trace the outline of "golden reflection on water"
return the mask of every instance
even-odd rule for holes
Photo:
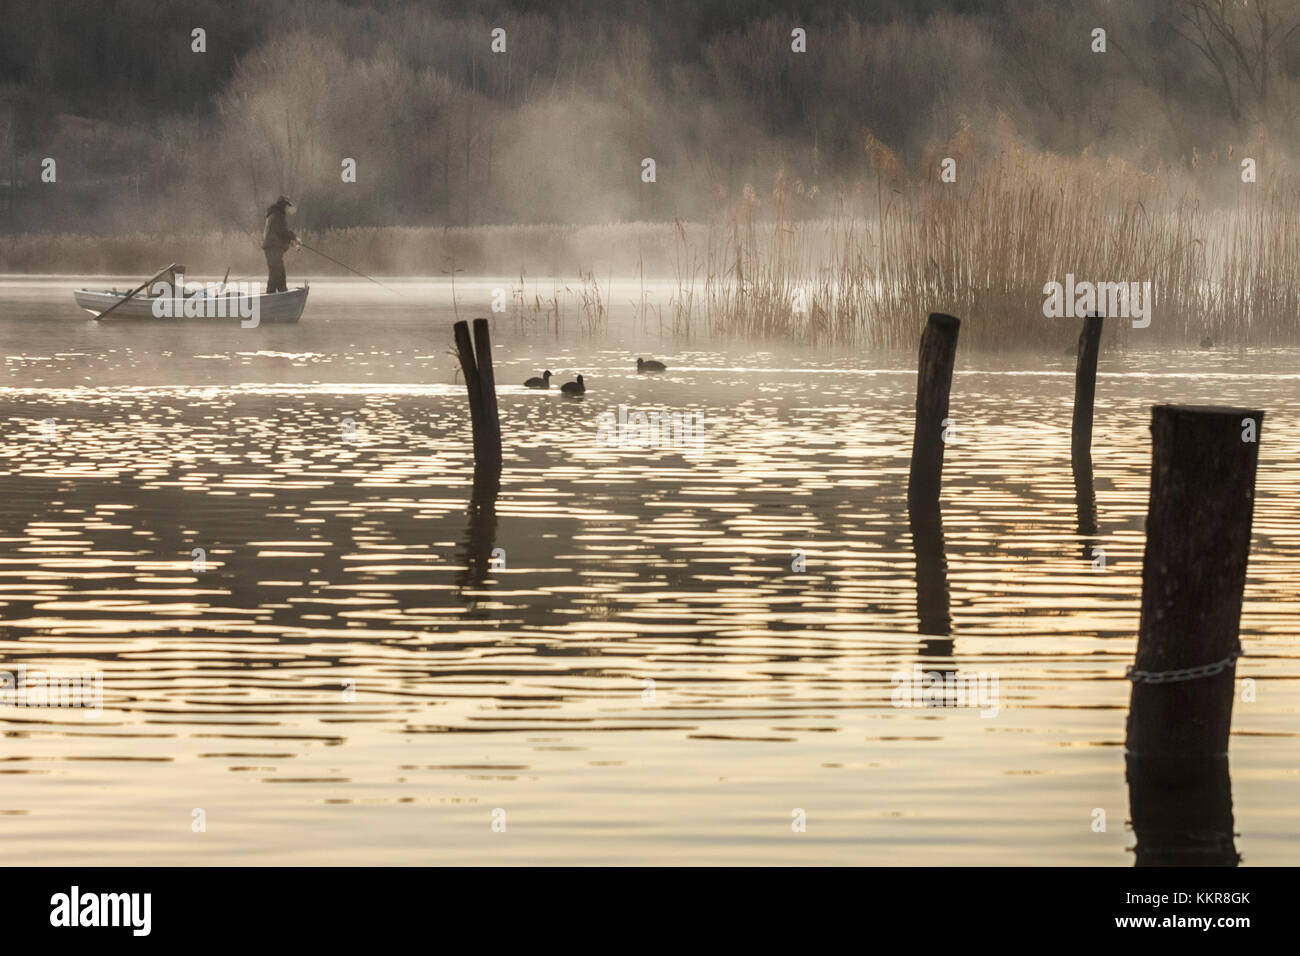
[[[1300,711],[1296,379],[1263,362],[1259,377],[1170,374],[1159,357],[1103,358],[1093,451],[1097,531],[1082,535],[1068,442],[1072,378],[1059,362],[1035,371],[963,358],[953,389],[958,439],[947,448],[939,548],[912,538],[904,505],[914,377],[903,356],[882,367],[687,354],[661,379],[637,378],[615,348],[585,362],[589,391],[582,402],[502,386],[506,465],[496,498],[473,493],[462,386],[336,382],[153,387],[72,385],[3,387],[0,520],[0,666],[103,671],[104,712],[97,718],[68,709],[0,707],[0,834],[20,857],[48,862],[786,862],[1131,864],[1122,745],[1138,607],[1149,459],[1148,407],[1159,400],[1236,402],[1267,408],[1238,676],[1257,680],[1258,700],[1236,704],[1232,758],[1238,846],[1248,863],[1294,863],[1299,835],[1295,714]],[[611,448],[596,443],[596,415],[619,405],[704,412],[704,441],[698,450]],[[999,673],[1000,712],[891,706],[891,675],[914,667]],[[515,382],[552,361],[542,342],[505,343],[500,382]],[[252,357],[317,370],[324,360],[306,349]],[[792,809],[807,811],[808,832],[791,833]],[[489,828],[496,807],[508,811],[507,834]],[[1096,807],[1109,814],[1107,833],[1089,828]],[[191,831],[193,809],[206,811],[207,832]]]

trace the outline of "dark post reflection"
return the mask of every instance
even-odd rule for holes
[[[951,634],[951,622],[945,550],[941,511],[938,500],[916,500],[909,504],[909,523],[916,563],[918,633],[942,638]],[[953,648],[953,640],[926,640],[920,652],[926,656],[951,656]]]
[[[1072,460],[1072,467],[1076,500],[1078,534],[1083,536],[1081,544],[1081,557],[1089,564],[1097,558],[1096,550],[1100,545],[1100,540],[1096,536],[1099,530],[1093,474],[1091,454],[1075,455]]]
[[[1080,535],[1096,535],[1098,530],[1098,524],[1092,462],[1090,454],[1073,459],[1072,465],[1077,507],[1078,531]]]
[[[1136,838],[1136,866],[1209,866],[1234,867],[1241,861],[1235,847],[1230,775],[1227,756],[1185,758],[1152,757],[1127,754],[1126,773],[1129,788],[1130,816]]]
[[[499,472],[490,469],[476,469],[471,496],[467,509],[467,527],[462,549],[463,569],[457,576],[458,594],[474,610],[477,600],[464,592],[480,587],[493,569],[493,551],[495,547],[497,527],[496,503],[500,488]]]

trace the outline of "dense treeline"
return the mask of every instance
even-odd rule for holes
[[[797,182],[804,211],[815,216],[874,175],[866,142],[883,143],[905,168],[920,169],[964,128],[990,129],[1001,115],[1031,147],[1064,154],[1118,154],[1142,168],[1183,162],[1267,136],[1276,148],[1293,144],[1300,77],[1300,0],[1155,0],[1138,4],[1091,0],[903,0],[861,4],[596,0],[419,3],[373,0],[218,2],[214,0],[44,0],[0,5],[0,231],[53,230],[125,231],[257,227],[263,205],[282,190],[301,202],[302,222],[313,227],[390,224],[458,226],[516,222],[584,222],[705,217],[718,204],[735,200],[747,182],[770,183],[782,172]],[[506,53],[490,52],[492,29],[506,29]],[[807,53],[790,50],[795,26],[807,30]],[[206,53],[191,52],[191,29],[206,30]],[[45,157],[57,162],[57,183],[40,182]],[[356,160],[356,183],[341,182],[342,159]],[[656,183],[640,181],[645,157],[655,158]],[[1106,53],[1094,53],[1096,28],[1105,29]]]

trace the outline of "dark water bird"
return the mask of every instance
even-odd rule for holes
[[[662,363],[658,361],[652,360],[647,361],[642,358],[637,358],[637,372],[661,372],[666,371],[666,366]]]
[[[568,395],[580,395],[585,393],[585,386],[583,376],[579,374],[575,382],[570,382],[566,383],[561,386],[561,391]]]
[[[552,375],[551,370],[545,370],[541,377],[533,377],[528,379],[524,382],[525,387],[539,389],[549,389],[549,380]]]
[[[1201,340],[1200,347],[1205,349],[1209,349],[1214,347],[1214,342],[1211,338],[1207,336]]]

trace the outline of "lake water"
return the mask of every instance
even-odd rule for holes
[[[916,377],[914,353],[824,353],[749,342],[672,339],[616,302],[608,333],[595,336],[499,317],[493,334],[506,462],[498,498],[473,500],[467,400],[450,349],[453,313],[447,283],[400,283],[400,296],[359,282],[316,281],[301,325],[282,328],[98,326],[72,306],[73,278],[6,279],[0,286],[0,477],[0,670],[99,672],[103,710],[0,706],[0,834],[12,862],[77,864],[776,863],[1133,865],[1123,741],[1138,616],[1152,403],[1234,404],[1266,409],[1238,676],[1255,679],[1255,699],[1235,702],[1230,764],[1237,847],[1246,866],[1300,861],[1300,647],[1300,377],[1296,352],[1106,352],[1101,358],[1093,449],[1099,532],[1080,535],[1069,462],[1073,358],[959,353],[942,495],[946,569],[929,567],[921,609],[905,499]],[[998,710],[893,706],[894,675],[915,668],[997,675]],[[686,448],[602,444],[599,415],[627,410],[699,413],[702,437]],[[514,385],[545,368],[589,386],[579,401]],[[487,314],[487,281],[457,284],[461,316]],[[637,376],[638,354],[666,360],[667,375]]]

